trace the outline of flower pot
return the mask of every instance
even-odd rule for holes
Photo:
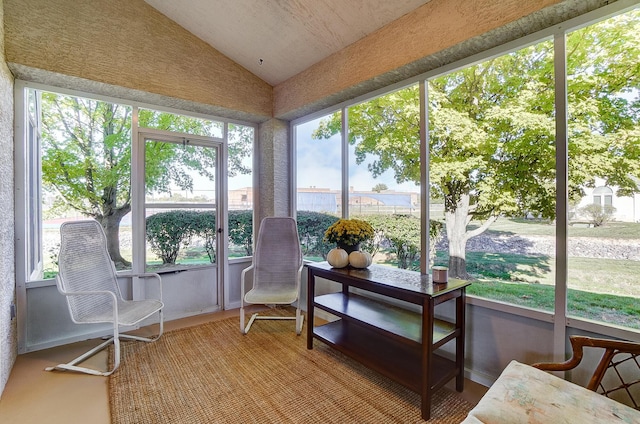
[[[360,245],[359,243],[354,245],[346,245],[341,243],[337,243],[337,247],[346,251],[348,254],[354,251],[356,251],[360,250]]]

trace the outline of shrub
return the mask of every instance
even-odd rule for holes
[[[216,262],[216,243],[217,229],[215,212],[211,211],[204,211],[202,212],[197,212],[194,218],[192,229],[194,236],[202,237],[205,250],[211,264]]]
[[[163,264],[175,264],[177,256],[181,248],[189,245],[191,237],[191,222],[194,218],[191,211],[185,211],[179,210],[173,211],[161,212],[147,217],[146,222],[146,233],[151,251],[160,257]]]
[[[244,250],[246,255],[249,256],[253,255],[253,210],[230,210],[228,216],[228,233],[229,241],[238,246],[241,246]]]
[[[606,205],[602,206],[594,203],[595,204],[590,204],[580,209],[580,212],[588,218],[590,222],[595,227],[603,226],[606,222],[611,221],[616,210],[612,205]]]
[[[420,221],[416,216],[408,215],[395,214],[393,215],[375,215],[363,217],[374,227],[375,233],[374,240],[371,246],[367,246],[365,250],[376,252],[385,245],[389,246],[391,250],[395,253],[397,261],[397,267],[405,269],[419,269],[420,251]],[[438,221],[430,220],[430,224],[429,233],[430,237],[429,256],[429,266],[433,265],[436,252],[435,248],[436,244],[441,238],[443,225]]]
[[[201,237],[210,262],[215,264],[215,245],[217,234],[215,213],[208,211],[193,211],[178,210],[158,213],[147,218],[146,232],[151,251],[162,259],[163,264],[175,264],[179,252],[191,244],[193,237]],[[374,237],[361,245],[362,249],[374,255],[382,248],[390,248],[396,256],[399,268],[418,269],[420,256],[420,219],[410,215],[368,215],[357,218],[367,221],[374,228]],[[334,244],[324,241],[325,230],[340,219],[336,216],[324,213],[307,211],[299,211],[297,215],[297,225],[303,254],[307,256],[321,256],[324,260]],[[253,210],[234,210],[229,212],[229,223],[228,236],[230,243],[243,248],[245,254],[250,257],[253,253]],[[435,245],[440,240],[443,226],[439,221],[430,220],[430,234],[429,265],[432,266],[435,256]]]
[[[297,226],[302,249],[305,256],[320,256],[325,260],[329,250],[335,246],[324,240],[324,234],[327,228],[340,219],[333,215],[325,213],[309,211],[298,211],[297,216]]]

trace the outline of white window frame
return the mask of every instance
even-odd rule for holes
[[[222,174],[220,170],[222,166],[222,146],[225,138],[207,137],[146,128],[140,128],[138,132],[138,139],[139,147],[131,159],[137,164],[138,168],[142,168],[142,182],[137,179],[131,184],[139,186],[132,197],[139,199],[132,208],[134,215],[133,221],[142,223],[142,228],[135,229],[139,243],[135,243],[134,265],[137,272],[172,272],[192,269],[218,266],[224,246],[220,246],[220,237],[216,237],[216,263],[204,264],[198,267],[185,267],[178,264],[172,267],[160,270],[146,269],[146,243],[144,222],[147,209],[210,209],[214,211],[216,216],[216,224],[217,228],[222,228],[221,198]],[[215,173],[216,196],[215,203],[150,203],[145,200],[145,181],[144,170],[145,166],[144,147],[147,140],[179,144],[187,139],[190,141],[190,145],[216,149],[218,157]]]

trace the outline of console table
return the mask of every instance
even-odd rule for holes
[[[307,325],[307,348],[312,350],[314,337],[376,371],[396,381],[421,395],[421,417],[427,421],[430,417],[432,393],[456,377],[456,390],[462,392],[464,385],[465,295],[466,287],[471,283],[453,278],[444,284],[432,283],[429,275],[423,275],[417,272],[372,264],[368,269],[333,268],[326,262],[305,264],[308,270]],[[455,321],[450,322],[434,318],[434,306],[448,301],[455,301]],[[322,278],[342,284],[342,292],[315,296],[316,278]],[[340,318],[323,325],[314,326],[314,311],[316,307]],[[445,344],[455,340],[455,362],[434,352]],[[389,299],[397,299],[421,306],[422,314],[394,305]],[[350,287],[381,295],[374,298],[353,293]]]

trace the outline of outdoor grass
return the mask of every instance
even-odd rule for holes
[[[567,306],[569,315],[634,328],[640,328],[640,261],[578,257],[568,257],[568,279]],[[479,252],[466,252],[467,270],[474,283],[467,289],[469,294],[541,310],[553,311],[555,303],[555,258],[551,256]],[[569,237],[581,237],[617,239],[640,239],[640,225],[636,223],[611,222],[601,227],[571,226],[567,229]],[[548,236],[555,236],[555,227],[548,222],[535,220],[513,219],[498,219],[486,233],[498,235],[502,234]],[[447,252],[438,252],[436,264],[447,265]]]
[[[598,258],[570,257],[568,261],[568,287],[591,292],[640,297],[640,262],[631,260],[621,260]],[[467,252],[466,256],[467,264],[467,271],[474,277],[480,280],[489,279],[511,282],[517,282],[533,284],[555,285],[555,258],[548,256],[533,256],[513,254],[478,252]],[[437,264],[446,265],[445,252],[439,252]]]
[[[640,261],[581,257],[568,257],[568,315],[634,328],[640,328]],[[466,252],[466,265],[473,284],[468,288],[467,293],[481,297],[552,312],[555,306],[555,257],[546,255],[529,255],[483,252]],[[496,221],[485,234],[555,237],[555,227],[550,221],[502,218]],[[587,237],[597,239],[640,239],[640,223],[610,222],[600,227],[568,226],[568,237]],[[438,251],[434,265],[448,265],[448,252]],[[396,266],[395,260],[387,254],[384,263]],[[471,223],[470,229],[478,226]]]
[[[568,315],[633,328],[640,329],[640,303],[637,298],[633,297],[594,293],[572,289],[568,289],[567,298]],[[553,312],[555,301],[555,287],[546,285],[536,285],[524,283],[511,283],[498,280],[477,279],[467,289],[467,294],[498,300],[513,304],[546,311]]]

